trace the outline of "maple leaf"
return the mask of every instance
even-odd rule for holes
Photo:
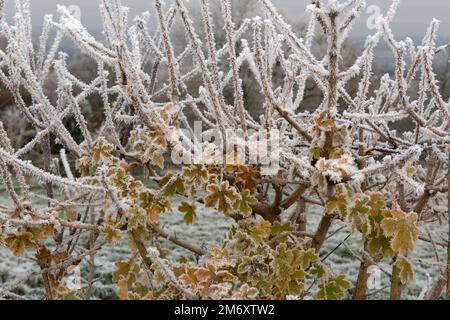
[[[166,198],[164,197],[158,197],[154,196],[151,192],[147,191],[139,193],[140,207],[146,211],[147,217],[151,222],[160,222],[160,214],[166,210],[170,208]]]
[[[230,186],[228,181],[225,181],[220,184],[212,184],[207,187],[208,194],[205,198],[205,206],[217,209],[220,212],[226,214],[230,213],[233,209],[232,206],[235,201],[239,198],[239,196],[235,188]]]
[[[235,277],[227,272],[228,271],[218,271],[216,267],[211,263],[207,263],[206,267],[197,269],[195,273],[197,280],[204,283],[208,282],[221,281],[219,282],[226,281],[231,281],[235,279]]]
[[[179,277],[180,282],[184,285],[192,289],[198,289],[198,281],[196,276],[195,273],[198,269],[194,267],[188,265],[184,265],[184,273],[181,275]]]
[[[325,277],[327,273],[325,267],[321,264],[315,263],[311,268],[311,274],[313,274],[316,278],[317,279],[321,280],[322,279]]]
[[[251,191],[252,192],[255,190],[257,185],[261,178],[261,176],[260,172],[253,169],[249,166],[239,166],[239,171],[236,172],[236,182],[240,183],[241,181],[243,184],[245,189],[247,189]]]
[[[23,254],[26,248],[37,249],[39,248],[39,246],[35,241],[31,232],[24,231],[17,234],[11,234],[6,237],[5,242],[9,247],[11,251],[14,255],[19,256]]]
[[[122,237],[119,229],[111,223],[106,223],[101,227],[101,231],[103,232],[105,239],[108,244],[111,244],[116,243],[122,240]]]
[[[68,259],[70,257],[69,253],[65,250],[61,250],[54,252],[52,255],[52,260],[55,264],[59,264],[64,261]]]
[[[148,207],[146,211],[147,213],[147,218],[152,222],[156,222],[156,223],[160,221],[160,213],[164,212],[163,211],[163,208],[156,204],[154,204],[149,207]]]
[[[273,235],[278,234],[284,232],[290,232],[295,230],[295,229],[290,223],[286,223],[282,224],[280,222],[276,222],[272,225],[271,230],[271,234]]]
[[[179,211],[183,213],[184,213],[184,220],[186,224],[192,224],[195,218],[197,217],[196,212],[196,207],[193,203],[192,205],[186,202],[182,202],[178,208]]]
[[[368,251],[373,255],[378,254],[376,253],[381,253],[386,257],[391,257],[393,254],[393,252],[389,238],[385,237],[383,234],[379,235],[375,233],[374,235],[373,233],[369,236],[368,241]]]
[[[232,299],[241,300],[252,300],[256,299],[259,294],[259,292],[257,288],[251,287],[246,283],[245,283],[240,287],[239,291],[233,294]]]
[[[100,137],[96,145],[93,147],[92,152],[92,157],[94,161],[98,164],[99,163],[103,163],[108,162],[109,159],[111,155],[112,149],[113,151],[113,146],[106,141],[104,137]]]
[[[163,192],[165,196],[171,196],[177,193],[183,195],[185,194],[185,190],[184,181],[179,175],[174,175],[170,173],[163,178],[159,181],[159,187],[164,188],[164,192]]]
[[[373,255],[380,253],[387,257],[391,257],[394,253],[391,247],[391,242],[390,238],[385,235],[381,227],[381,222],[386,218],[390,218],[392,213],[384,208],[384,199],[383,195],[379,194],[375,194],[371,193],[370,195],[371,199],[369,205],[371,208],[369,215],[370,227],[370,232],[366,236],[368,243],[368,251]]]
[[[319,285],[319,291],[316,296],[318,299],[327,300],[341,300],[344,296],[345,290],[349,289],[351,286],[350,282],[347,281],[343,275],[341,275],[333,279],[330,279],[324,283]]]
[[[151,131],[149,132],[149,136],[153,142],[155,144],[162,148],[164,151],[167,147],[167,141],[166,136],[163,130],[160,125],[156,124],[151,128]]]
[[[192,183],[198,186],[208,182],[209,178],[209,176],[208,171],[204,165],[194,165],[190,167],[183,168],[182,174],[185,178],[187,182]]]
[[[358,230],[365,234],[370,233],[369,215],[371,208],[369,205],[370,198],[366,195],[362,194],[358,194],[353,197],[353,206],[348,210],[348,214],[346,220],[351,226],[353,230]]]
[[[368,205],[370,209],[369,215],[372,217],[377,216],[380,212],[380,211],[384,210],[385,206],[384,195],[380,193],[365,192],[365,195],[369,196],[370,198]]]
[[[52,258],[51,252],[44,246],[43,246],[36,252],[35,256],[40,267],[44,268],[42,269],[49,268],[51,264]]]
[[[265,261],[265,257],[260,255],[254,255],[252,256],[246,256],[242,257],[241,262],[237,269],[238,274],[245,275],[245,274],[250,278],[258,280],[262,280],[268,276],[270,272],[270,267]]]
[[[142,226],[145,226],[147,221],[148,216],[147,211],[140,207],[133,206],[128,212],[129,213],[128,224],[128,230],[133,230],[137,229]]]
[[[55,229],[53,225],[50,224],[38,227],[32,227],[27,229],[27,231],[31,233],[33,235],[33,239],[36,241],[41,241],[45,240],[54,235],[54,233]]]
[[[117,283],[121,280],[125,280],[127,285],[127,288],[130,287],[136,282],[137,278],[137,274],[139,273],[140,269],[139,265],[135,262],[135,257],[132,257],[129,261],[125,262],[121,261],[120,262],[116,262],[115,264],[118,269],[114,272],[112,276],[112,280]]]
[[[345,217],[347,213],[346,211],[347,207],[347,200],[345,197],[341,196],[332,196],[334,197],[330,197],[326,203],[326,213],[331,214],[335,211],[337,211],[341,217]]]
[[[264,220],[260,222],[251,230],[251,236],[258,242],[263,242],[269,238],[271,234],[271,228],[272,226],[270,222],[266,220]]]
[[[302,250],[300,256],[298,260],[301,264],[302,268],[306,270],[306,269],[310,267],[310,265],[318,259],[318,257],[315,251],[315,249],[311,248],[307,249],[309,250]]]
[[[417,220],[418,218],[416,213],[412,212],[408,214],[399,209],[391,210],[392,218],[386,218],[381,222],[381,226],[386,236],[393,236],[391,242],[391,246],[394,252],[397,252],[401,255],[405,255],[409,251],[413,250],[416,242],[419,236],[419,230],[417,226]]]
[[[323,131],[327,132],[332,131],[335,126],[335,122],[332,118],[328,118],[327,113],[326,111],[322,111],[314,120],[314,125],[312,129],[312,130],[316,137],[320,137],[320,136]]]
[[[329,198],[326,204],[326,212],[331,215],[334,211],[338,212],[341,218],[345,219],[348,214],[348,204],[350,199],[353,194],[352,188],[347,184],[337,184],[335,194]]]
[[[210,250],[210,256],[211,254],[210,262],[217,266],[218,267],[232,266],[235,264],[228,251],[217,246],[212,246]]]
[[[270,265],[273,271],[276,286],[281,293],[287,293],[295,295],[300,293],[304,287],[304,281],[306,274],[306,270],[313,261],[317,258],[313,249],[306,251],[299,247],[289,248],[286,242],[278,244],[273,260]]]
[[[229,272],[225,270],[217,270],[216,266],[210,263],[207,263],[206,267],[197,269],[194,274],[199,282],[199,292],[200,296],[205,297],[209,295],[211,291],[213,285],[233,281],[237,278]]]
[[[240,198],[235,201],[233,205],[233,209],[247,216],[251,214],[252,213],[252,209],[250,206],[250,204],[257,202],[257,199],[253,197],[248,189],[246,189],[240,193]]]
[[[152,155],[151,159],[153,164],[157,165],[160,169],[164,169],[164,157],[163,152],[159,149],[157,148],[153,150],[154,151],[150,154]]]

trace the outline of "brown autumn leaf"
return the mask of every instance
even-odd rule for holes
[[[5,241],[14,255],[19,256],[23,254],[26,248],[37,249],[39,248],[38,244],[34,241],[33,234],[30,232],[25,232],[27,231],[16,234],[11,234],[6,237]]]
[[[256,299],[259,293],[258,289],[251,287],[246,283],[241,286],[239,291],[233,294],[232,299],[239,300],[252,300]]]
[[[59,249],[61,250],[55,251],[52,255],[52,260],[55,264],[59,264],[65,261],[70,257],[69,253],[65,250]]]
[[[253,192],[255,189],[258,183],[261,178],[261,176],[260,172],[255,170],[252,168],[248,166],[240,166],[239,169],[236,174],[236,182],[242,182],[244,186],[244,189],[247,189]]]
[[[147,216],[149,220],[149,221],[154,222],[156,223],[160,221],[160,214],[161,212],[162,214],[163,210],[159,205],[155,204],[154,204],[147,208]]]
[[[230,273],[226,270],[217,270],[216,266],[211,263],[207,263],[206,267],[197,269],[194,274],[199,282],[199,292],[200,296],[205,297],[209,295],[212,285],[217,284],[234,281],[236,277]]]
[[[104,137],[100,137],[97,143],[92,150],[92,156],[95,163],[105,162],[108,161],[108,160],[111,155],[112,150],[113,152],[113,146],[106,141]]]
[[[410,281],[414,279],[414,273],[413,268],[409,260],[404,257],[399,256],[401,257],[398,257],[395,263],[395,266],[400,269],[400,279],[403,285]]]
[[[203,165],[197,165],[199,164],[183,168],[182,174],[186,181],[197,186],[203,185],[204,184],[208,182],[209,176],[209,172],[207,168]]]
[[[153,142],[155,144],[162,148],[164,150],[166,150],[168,144],[167,141],[165,132],[163,130],[160,125],[156,124],[151,128],[151,131],[149,132],[149,136]]]
[[[139,273],[140,269],[139,265],[135,262],[135,257],[133,257],[127,262],[120,261],[115,263],[117,269],[113,272],[112,277],[113,282],[115,282],[119,283],[120,280],[125,279],[127,284],[127,287],[130,287],[136,282],[138,273]]]
[[[386,218],[381,222],[381,226],[384,232],[388,236],[392,236],[391,245],[393,251],[398,253],[401,255],[405,255],[408,251],[412,251],[418,238],[419,234],[419,230],[417,226],[417,220],[418,218],[416,213],[412,212],[408,214],[399,209],[391,210],[392,218]]]
[[[37,251],[35,256],[39,265],[44,269],[50,267],[52,259],[52,255],[50,251],[44,246]]]
[[[166,105],[158,110],[162,119],[163,119],[166,124],[169,124],[169,121],[173,114],[175,110],[174,105],[171,103],[167,103]]]
[[[113,244],[118,242],[122,240],[122,238],[120,230],[118,227],[118,225],[114,225],[113,221],[108,223],[106,223],[101,227],[101,231],[103,232],[105,239],[108,244]]]
[[[207,191],[208,189],[208,194],[205,199],[205,206],[215,208],[220,212],[226,214],[230,213],[233,209],[233,203],[240,197],[234,187],[230,186],[228,181],[225,181],[220,184],[212,184],[208,186]]]
[[[334,128],[335,124],[334,120],[329,118],[328,119],[327,112],[323,111],[314,119],[314,125],[312,129],[312,130],[316,137],[319,137],[322,131],[330,131]]]

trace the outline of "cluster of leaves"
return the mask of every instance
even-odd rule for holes
[[[167,193],[162,194],[154,191],[148,188],[139,180],[135,179],[130,172],[131,166],[125,161],[120,159],[114,155],[113,146],[101,137],[93,148],[92,155],[82,157],[78,163],[81,172],[94,171],[94,174],[90,173],[87,177],[89,182],[100,186],[105,185],[113,196],[104,200],[103,207],[101,214],[105,222],[102,229],[109,244],[110,243],[121,240],[120,230],[123,229],[130,231],[140,229],[145,229],[148,222],[158,222],[160,219],[160,214],[171,210],[170,202],[167,198]],[[146,135],[151,137],[151,132]],[[130,140],[135,136],[132,134]]]
[[[356,193],[350,185],[346,184],[338,184],[334,195],[327,201],[326,210],[328,214],[338,213],[339,217],[350,225],[354,231],[360,232],[363,236],[364,246],[376,261],[383,257],[390,258],[396,256],[396,264],[401,270],[401,279],[404,284],[413,278],[413,274],[412,265],[406,257],[407,253],[412,252],[419,237],[419,229],[417,225],[418,215],[413,212],[408,214],[397,208],[389,210],[386,206],[383,194],[371,192],[367,191],[363,193]]]
[[[221,247],[213,246],[203,260],[200,266],[191,265],[185,258],[181,259],[177,265],[171,265],[168,260],[164,260],[165,265],[170,267],[180,284],[200,299],[285,299],[287,295],[299,297],[313,294],[306,290],[305,283],[318,283],[318,289],[314,296],[318,299],[341,299],[347,295],[350,284],[343,275],[336,276],[327,266],[321,263],[314,249],[310,247],[307,241],[296,236],[292,226],[262,221],[256,225],[249,220],[241,220],[237,226],[232,229]],[[145,299],[150,297],[154,299],[181,298],[180,292],[175,285],[168,280],[160,266],[156,263],[152,267],[155,273],[155,283],[156,289],[149,293],[142,285],[138,278],[145,279],[145,273],[140,272],[142,268],[133,257],[130,261],[117,263],[118,268],[114,275],[113,280],[117,282],[119,287],[119,296],[128,299],[132,298]]]
[[[54,235],[54,229],[52,225],[47,226],[31,227],[20,227],[15,230],[10,232],[5,235],[4,241],[14,255],[21,256],[25,251],[25,249],[29,249],[36,250],[41,247],[41,243]]]

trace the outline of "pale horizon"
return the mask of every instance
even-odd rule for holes
[[[402,37],[409,36],[413,37],[420,36],[424,34],[431,20],[435,18],[441,21],[441,28],[439,36],[443,38],[450,38],[450,20],[448,14],[450,7],[450,2],[439,0],[429,0],[425,3],[421,0],[409,0],[401,2],[396,18],[392,26],[395,33],[398,37]],[[33,19],[33,26],[39,27],[45,14],[53,14],[57,17],[56,8],[58,4],[65,5],[78,5],[81,9],[81,19],[84,25],[90,30],[99,30],[101,26],[100,16],[98,8],[98,1],[86,0],[31,0]],[[272,0],[279,11],[291,21],[306,20],[305,9],[310,1],[306,0]],[[154,3],[150,0],[122,0],[123,5],[130,7],[130,18],[134,18],[139,13],[152,10]],[[366,23],[369,14],[365,13],[359,19],[352,31],[351,37],[362,37],[372,32],[367,28]],[[380,7],[384,14],[392,1],[389,0],[367,0],[367,6],[376,5]],[[10,19],[14,6],[14,0],[5,0],[7,13]]]

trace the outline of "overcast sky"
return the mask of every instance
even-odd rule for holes
[[[404,35],[418,36],[423,34],[432,18],[436,18],[442,21],[440,36],[446,38],[450,38],[450,1],[446,0],[402,0],[393,28],[397,36],[406,36]],[[38,26],[41,25],[42,16],[47,13],[56,13],[56,4],[71,5],[76,5],[80,6],[82,12],[81,17],[82,21],[89,29],[96,30],[100,29],[100,21],[97,7],[98,1],[94,0],[31,0],[33,15],[33,23]],[[310,1],[306,0],[272,0],[278,9],[291,19],[299,19],[304,18],[304,10],[306,6]],[[153,4],[153,0],[122,0],[123,4],[129,7],[133,17],[137,14],[144,11],[151,10]],[[351,34],[357,37],[367,34],[368,30],[366,24],[368,14],[366,13],[359,21]],[[378,5],[384,13],[391,2],[390,0],[366,0],[369,5]],[[10,15],[13,7],[14,0],[6,0],[7,9]]]

